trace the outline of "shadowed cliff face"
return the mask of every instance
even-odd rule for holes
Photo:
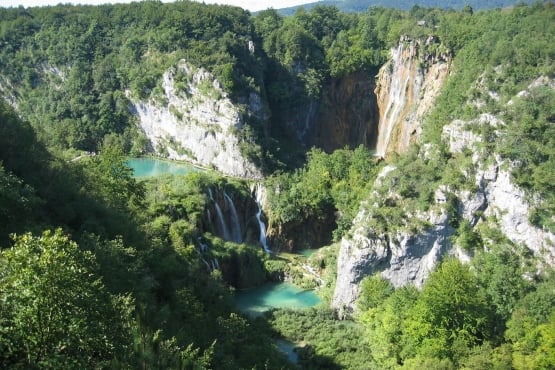
[[[310,144],[329,152],[346,146],[353,147],[363,145],[369,148],[375,147],[379,117],[376,97],[374,93],[375,86],[374,77],[369,73],[359,72],[343,78],[332,79],[324,92],[322,103],[317,115]]]
[[[325,82],[319,99],[308,99],[295,105],[284,109],[274,109],[272,113],[273,122],[279,129],[274,135],[285,135],[304,148],[317,147],[328,152],[348,146],[352,148],[362,145],[372,149],[375,145],[379,116],[375,91],[375,75],[369,72],[358,72],[341,78],[332,78]]]

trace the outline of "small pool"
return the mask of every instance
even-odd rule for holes
[[[252,314],[258,314],[269,310],[273,308],[291,308],[295,309],[312,307],[320,303],[320,299],[316,293],[312,290],[308,290],[302,289],[290,283],[282,282],[280,283],[268,283],[256,288],[236,292],[235,297],[236,304],[240,311]]]
[[[159,176],[169,174],[178,175],[185,174],[196,171],[201,171],[200,169],[188,164],[168,161],[151,158],[131,158],[127,160],[127,165],[132,168],[134,177],[138,178]]]

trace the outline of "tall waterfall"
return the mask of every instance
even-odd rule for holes
[[[221,235],[224,240],[232,240],[230,236],[230,233],[225,221],[223,213],[218,203],[213,197],[212,191],[211,188],[208,188],[209,198],[213,201],[217,216],[218,231],[219,231]]]
[[[242,243],[242,236],[241,229],[237,212],[232,199],[224,190],[223,195],[226,201],[227,207],[229,208],[231,215],[230,222],[231,220],[231,241],[238,243]]]
[[[262,219],[262,214],[263,190],[261,184],[257,183],[256,187],[254,190],[255,198],[258,208],[256,215],[257,220],[259,225],[260,234],[259,239],[261,245],[266,253],[272,253],[271,249],[267,246],[266,231],[266,226]]]
[[[404,152],[413,140],[418,137],[422,121],[437,97],[449,70],[449,56],[430,53],[428,46],[437,42],[436,38],[431,37],[426,40],[412,40],[404,36],[397,47],[391,50],[391,59],[379,70],[375,92],[378,100],[378,106],[380,115],[378,127],[378,136],[376,146],[376,155],[382,157],[391,152]]]
[[[406,52],[406,48],[405,44],[401,42],[397,48],[392,50],[392,58],[390,68],[391,72],[389,78],[389,89],[386,100],[387,102],[384,113],[380,115],[380,119],[378,131],[378,138],[376,148],[376,155],[381,157],[385,156],[388,146],[390,142],[393,129],[400,117],[400,115],[406,107],[407,103],[408,84],[414,76],[410,71],[412,62],[413,53],[409,53],[408,58],[402,58]]]
[[[398,48],[393,51],[393,61],[397,61],[393,65],[392,78],[390,88],[389,97],[387,101],[387,105],[385,111],[379,124],[379,133],[377,143],[377,150],[376,154],[379,156],[384,156],[391,137],[392,130],[404,105],[403,103],[406,99],[405,95],[409,81],[409,76],[399,76],[404,65],[398,62],[403,50],[403,43]]]

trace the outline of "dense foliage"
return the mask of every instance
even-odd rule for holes
[[[182,58],[213,71],[223,85],[232,91],[240,91],[251,85],[260,87],[262,65],[257,60],[258,56],[249,53],[247,47],[248,41],[254,39],[248,13],[236,7],[216,7],[186,1],[170,4],[145,2],[128,5],[76,6],[63,6],[23,9],[0,9],[1,18],[0,37],[2,47],[0,62],[3,77],[2,88],[13,87],[3,93],[14,98],[26,97],[19,107],[34,126],[41,137],[53,146],[97,151],[106,134],[115,133],[125,136],[129,142],[135,136],[132,113],[128,110],[129,101],[127,90],[135,97],[144,98],[155,92],[162,73]]]
[[[547,368],[553,365],[553,342],[549,337],[538,332],[552,325],[553,291],[545,290],[544,285],[552,283],[552,276],[543,276],[541,281],[532,289],[532,284],[523,277],[522,261],[504,248],[499,248],[491,252],[479,254],[471,266],[465,265],[456,260],[447,260],[428,278],[421,292],[409,287],[394,290],[378,277],[369,278],[373,283],[365,283],[360,300],[361,315],[360,319],[366,327],[369,346],[372,352],[373,368],[418,368],[425,365],[444,369]],[[530,342],[531,335],[536,337],[537,342]],[[529,306],[531,300],[535,302],[534,307]],[[374,297],[382,297],[379,302]]]
[[[320,150],[314,149],[308,153],[308,160],[306,165],[293,173],[280,174],[268,179],[267,183],[271,190],[268,197],[269,206],[272,211],[270,221],[278,224],[297,223],[304,223],[310,220],[322,220],[330,214],[340,214],[336,219],[337,227],[333,232],[334,239],[338,240],[349,229],[361,201],[367,192],[375,177],[379,167],[370,151],[361,146],[354,150],[343,149],[327,154]]]
[[[279,369],[286,361],[277,353],[267,333],[258,329],[235,311],[228,284],[253,283],[265,281],[265,272],[259,247],[229,243],[203,230],[205,208],[209,200],[207,188],[225,187],[237,200],[246,191],[214,175],[194,174],[186,177],[164,178],[144,183],[134,179],[119,146],[106,143],[98,155],[81,157],[73,161],[61,161],[50,155],[36,139],[29,125],[23,122],[2,103],[2,130],[3,150],[1,213],[7,216],[1,233],[3,250],[0,254],[0,342],[2,367],[73,368],[115,367],[120,368],[251,368],[261,363]],[[221,270],[206,265],[206,259],[217,259]],[[46,230],[35,237],[24,230]],[[9,242],[8,233],[19,232]],[[240,269],[242,278],[232,279]]]
[[[290,8],[280,9],[280,13],[286,15],[292,15],[300,6],[308,10],[316,6],[322,6],[322,5],[338,7],[341,12],[365,12],[371,7],[388,7],[398,9],[409,10],[422,7],[431,8],[453,9],[460,10],[466,7],[470,7],[477,10],[482,9],[505,8],[520,3],[533,3],[534,1],[495,0],[485,0],[481,1],[473,0],[466,1],[451,0],[447,1],[439,0],[419,0],[419,2],[403,0],[346,0],[342,1],[332,0],[324,0],[316,2],[310,3]]]
[[[267,314],[266,318],[275,330],[282,336],[295,343],[306,343],[297,348],[298,364],[304,369],[340,369],[344,368],[353,369],[367,369],[370,358],[369,348],[360,344],[364,341],[364,330],[360,324],[349,321],[338,321],[334,312],[327,309],[318,309],[314,308],[300,311],[288,310],[278,310]]]
[[[308,225],[325,225],[313,232],[338,239],[346,235],[361,205],[374,215],[371,226],[375,232],[417,231],[430,226],[412,215],[430,210],[434,192],[441,183],[452,192],[474,188],[467,180],[474,169],[473,154],[489,161],[495,152],[508,161],[515,183],[525,190],[534,208],[531,222],[552,231],[555,206],[553,135],[555,97],[553,93],[555,14],[552,2],[476,13],[469,6],[460,11],[412,7],[409,12],[374,7],[360,14],[344,14],[334,7],[318,6],[286,18],[269,9],[254,16],[236,7],[208,6],[186,1],[169,4],[151,1],[122,5],[0,9],[0,92],[17,111],[0,102],[0,318],[0,367],[29,368],[293,368],[276,349],[271,336],[281,336],[299,345],[300,368],[516,368],[554,368],[555,282],[550,268],[537,272],[537,262],[485,220],[478,228],[459,217],[453,196],[446,198],[454,242],[476,255],[470,265],[447,259],[431,276],[420,291],[412,286],[396,289],[375,275],[362,284],[358,316],[351,321],[338,321],[334,313],[322,308],[305,312],[275,311],[256,321],[235,312],[231,288],[261,283],[273,272],[285,271],[283,260],[262,254],[257,232],[247,231],[244,244],[224,241],[210,221],[219,197],[229,196],[254,215],[257,209],[247,184],[205,173],[137,182],[125,162],[127,153],[143,153],[147,146],[135,127],[129,99],[156,98],[162,73],[182,59],[210,70],[239,105],[253,91],[263,96],[276,117],[319,98],[328,81],[358,72],[372,73],[385,62],[389,48],[405,33],[415,38],[435,33],[453,56],[452,73],[423,130],[423,144],[390,161],[396,168],[376,182],[379,167],[368,148],[347,148],[328,153],[313,148],[295,171],[285,171],[297,164],[297,146],[277,118],[266,124],[249,119],[244,148],[251,156],[273,160],[266,170],[283,169],[267,178],[270,226],[276,229],[292,226],[308,235]],[[443,126],[456,118],[473,119],[483,113],[495,113],[505,121],[501,128],[475,126],[476,131],[486,134],[479,153],[450,154],[441,138]],[[310,260],[318,270],[334,272],[337,245]],[[329,299],[334,279],[329,277],[322,292]],[[245,144],[261,140],[262,150]]]
[[[128,350],[130,303],[125,297],[115,297],[108,293],[95,271],[98,267],[92,253],[80,251],[77,245],[59,230],[53,233],[46,231],[39,238],[26,234],[15,239],[13,248],[2,252],[0,260],[1,272],[0,289],[3,293],[0,311],[2,324],[1,347],[3,366],[38,366],[42,368],[82,368],[90,365],[103,367]]]

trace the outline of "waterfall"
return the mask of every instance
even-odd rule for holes
[[[213,271],[212,270],[211,266],[208,263],[204,258],[200,257],[202,262],[207,266],[209,272]]]
[[[222,211],[218,203],[214,202],[215,207],[217,215],[218,223],[219,228],[223,239],[226,240],[231,240],[230,234],[227,225],[226,225]]]
[[[208,248],[208,245],[202,241],[202,237],[198,237],[197,239],[199,242],[201,249],[201,253],[203,253],[207,252]]]
[[[230,234],[224,218],[223,213],[217,201],[213,198],[213,194],[212,193],[211,188],[208,188],[209,198],[213,201],[217,215],[218,228],[221,236],[224,240],[231,240]]]
[[[208,262],[203,258],[203,254],[207,251],[208,247],[205,243],[202,242],[202,238],[200,237],[196,238],[198,239],[201,247],[201,248],[200,252],[197,248],[194,249],[199,255],[200,260],[207,266],[209,272],[213,271],[212,270],[212,269]]]
[[[391,137],[392,132],[395,125],[399,119],[400,113],[406,108],[407,98],[407,89],[411,78],[410,65],[412,59],[412,55],[408,56],[408,60],[404,60],[403,55],[405,51],[404,44],[402,43],[393,51],[392,55],[390,81],[389,91],[387,95],[387,104],[384,114],[380,116],[378,139],[376,149],[376,155],[381,157],[385,156]]]
[[[267,246],[266,231],[266,226],[262,219],[262,187],[259,182],[254,190],[256,203],[258,207],[258,210],[256,214],[256,217],[259,224],[260,235],[259,238],[260,243],[266,253],[272,253],[271,249]]]
[[[376,155],[382,157],[391,152],[401,153],[406,151],[412,142],[418,139],[421,132],[422,124],[427,114],[433,106],[436,99],[441,91],[450,69],[450,56],[430,51],[429,44],[435,44],[441,46],[435,38],[421,39],[412,40],[406,36],[402,36],[399,45],[391,50],[391,58],[380,70],[377,77],[375,93],[378,101],[379,113],[378,135],[376,145]]]
[[[232,200],[229,196],[224,190],[223,194],[229,209],[231,213],[231,241],[238,243],[242,243],[242,238],[240,225],[239,220],[236,209]]]
[[[206,210],[208,222],[209,230],[213,233],[215,233],[215,230],[214,226],[212,222],[212,218],[211,214],[210,209],[207,208]]]

